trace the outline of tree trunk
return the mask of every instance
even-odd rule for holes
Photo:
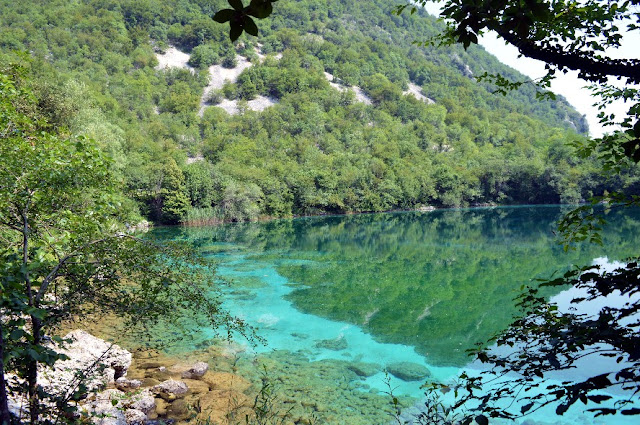
[[[29,407],[31,424],[36,424],[39,422],[40,410],[40,399],[38,395],[37,381],[38,373],[37,369],[38,367],[38,362],[35,358],[31,357],[27,359],[27,377],[29,400]],[[42,325],[39,319],[31,315],[33,341],[32,345],[37,351],[40,346],[41,342],[41,329]]]
[[[1,317],[0,319],[0,425],[10,425],[11,419],[8,407],[8,395],[6,387],[6,382],[4,376],[4,345],[5,347]]]

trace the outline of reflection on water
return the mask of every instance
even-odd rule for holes
[[[329,360],[348,363],[358,385],[353,385],[353,391],[375,392],[384,391],[384,369],[392,371],[391,379],[398,392],[418,396],[424,379],[448,379],[469,361],[464,351],[480,341],[484,341],[505,327],[516,312],[512,300],[522,286],[537,277],[546,277],[573,264],[586,264],[605,254],[611,259],[621,259],[634,254],[637,247],[638,211],[608,214],[610,223],[604,236],[604,247],[584,245],[566,254],[556,242],[552,230],[562,211],[556,207],[521,207],[323,217],[200,228],[154,230],[157,237],[187,239],[205,255],[219,263],[218,274],[232,281],[227,293],[227,308],[257,327],[270,344],[261,350],[280,349],[312,362]]]

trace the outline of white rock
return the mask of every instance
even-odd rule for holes
[[[94,425],[108,425],[143,424],[147,419],[147,415],[155,409],[155,401],[151,392],[147,389],[131,394],[127,394],[116,389],[109,389],[95,394],[95,399],[85,405],[86,410],[93,418]]]
[[[195,379],[203,376],[207,371],[209,367],[208,363],[204,362],[199,362],[194,364],[191,368],[183,373],[181,377],[188,379]]]
[[[124,391],[140,388],[141,384],[141,381],[137,380],[130,380],[124,377],[119,377],[115,382],[116,387],[121,390]]]
[[[120,391],[116,389],[107,389],[107,390],[97,393],[93,402],[91,404],[96,405],[107,403],[112,406],[112,400],[118,400],[118,405],[122,399],[123,401],[125,394]]]
[[[126,410],[124,414],[127,425],[141,425],[145,423],[147,419],[147,415],[143,412],[139,410],[133,409]]]
[[[41,368],[39,383],[48,391],[55,394],[67,394],[75,389],[79,378],[83,381],[89,391],[95,391],[102,388],[109,383],[113,383],[115,379],[125,375],[131,363],[131,353],[114,344],[109,343],[81,330],[76,330],[63,337],[72,341],[62,347],[51,347],[56,351],[69,357],[69,360],[58,360],[52,368]]]
[[[96,425],[127,425],[127,423],[123,412],[115,408],[111,408],[111,409],[100,412],[98,417],[93,418],[93,423]]]
[[[137,394],[133,395],[131,401],[127,405],[128,408],[137,410],[141,411],[146,414],[148,414],[154,410],[156,406],[155,404],[155,400],[151,392],[147,389]]]
[[[92,422],[97,425],[126,425],[126,421],[122,409],[122,402],[125,396],[125,394],[115,389],[110,389],[96,394],[95,399],[86,406],[88,412],[92,417]]]
[[[431,99],[427,97],[423,94],[422,89],[417,85],[411,82],[409,82],[408,86],[408,90],[404,91],[403,94],[406,95],[412,95],[418,100],[425,102],[429,104],[434,104],[435,102]]]
[[[188,391],[188,387],[184,382],[171,379],[169,379],[153,387],[152,386],[152,391],[157,394],[164,398],[178,398],[184,396]]]
[[[187,64],[190,58],[189,54],[182,52],[176,48],[171,46],[163,53],[159,53],[155,55],[158,61],[156,69],[161,70],[168,68],[180,68],[188,70],[192,73],[195,73],[195,71],[192,67]]]

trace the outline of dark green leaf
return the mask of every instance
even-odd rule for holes
[[[521,407],[521,413],[524,414],[530,410],[533,407],[534,403],[529,403]]]
[[[612,398],[611,396],[603,395],[594,395],[590,396],[587,396],[588,399],[593,402],[597,404],[602,403],[600,402],[604,401],[608,400]]]
[[[231,6],[231,7],[237,11],[241,11],[245,8],[244,7],[242,3],[242,0],[228,0],[228,2]]]
[[[235,13],[235,11],[231,9],[223,9],[215,14],[213,18],[213,20],[220,23],[224,23],[230,21],[233,17]]]
[[[557,406],[556,410],[556,414],[561,416],[568,410],[569,406],[568,404],[561,404]]]
[[[475,420],[478,425],[488,425],[489,423],[489,422],[486,416],[482,415],[479,415],[475,417]]]
[[[235,41],[239,38],[243,31],[243,27],[240,24],[232,22],[230,26],[230,37],[231,41]]]
[[[248,9],[248,14],[257,18],[262,19],[266,18],[271,15],[273,9],[271,1],[258,0],[253,0],[250,4],[249,11]]]
[[[244,26],[244,30],[249,34],[254,36],[258,36],[258,28],[252,18],[248,17],[245,17]]]

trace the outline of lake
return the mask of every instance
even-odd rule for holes
[[[314,217],[198,228],[159,228],[152,235],[164,239],[186,240],[200,251],[201,255],[217,263],[217,274],[229,283],[224,289],[226,309],[256,328],[267,344],[251,347],[240,341],[234,345],[241,370],[258,377],[255,365],[259,361],[278,381],[285,398],[306,399],[312,413],[331,423],[357,424],[388,423],[389,389],[406,405],[420,404],[421,386],[427,379],[445,382],[455,377],[464,368],[475,370],[480,366],[471,364],[465,350],[504,329],[517,312],[513,299],[523,286],[536,278],[547,278],[575,264],[608,264],[638,253],[640,214],[638,210],[614,211],[607,214],[609,224],[603,234],[603,246],[584,244],[566,253],[552,232],[563,210],[555,206],[530,206]],[[576,408],[560,419],[539,412],[533,423],[607,423],[584,415]],[[211,330],[201,329],[201,339],[184,344],[179,350],[192,350],[214,335]],[[623,423],[621,417],[610,423]]]

